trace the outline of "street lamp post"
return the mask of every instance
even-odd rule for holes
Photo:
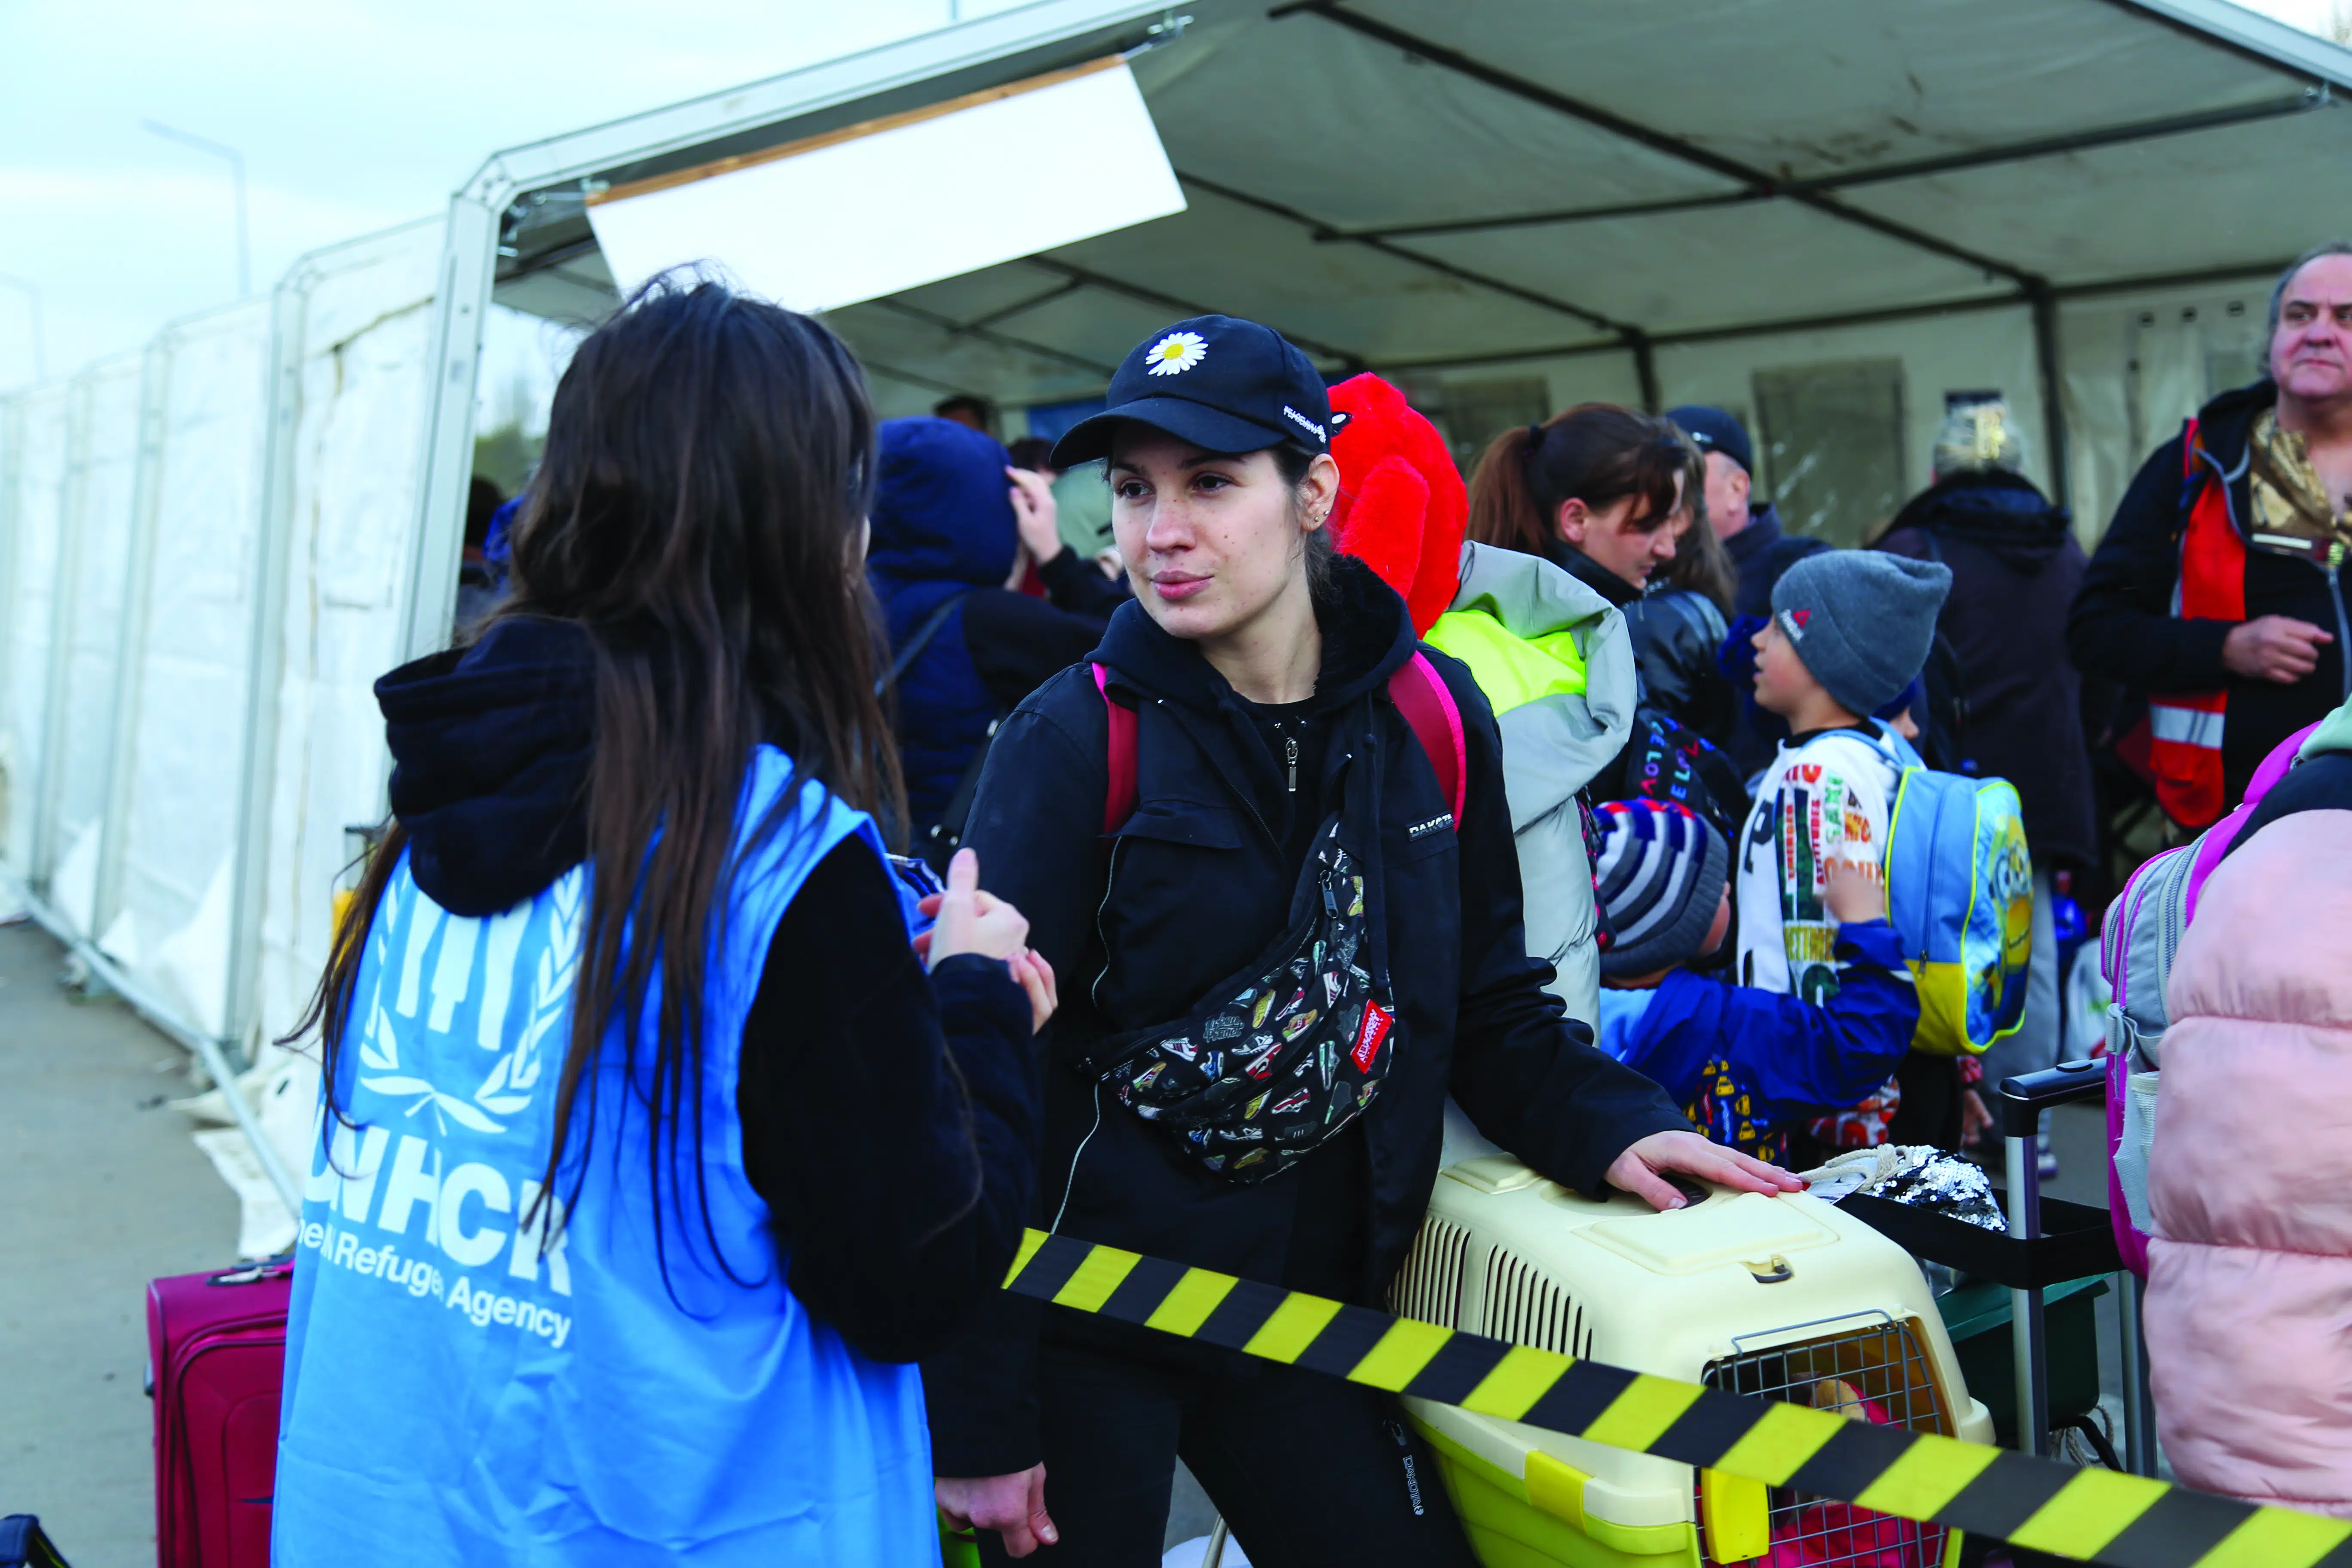
[[[44,313],[42,294],[38,287],[30,281],[9,274],[0,273],[0,284],[21,290],[26,298],[31,326],[36,381],[46,381],[47,376],[44,328]]]
[[[236,149],[148,119],[142,121],[142,128],[151,132],[228,160],[232,168],[235,195],[238,268],[238,298],[247,298],[251,295],[249,233],[245,163],[242,153]]]

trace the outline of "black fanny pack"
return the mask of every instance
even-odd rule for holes
[[[1211,992],[1205,1007],[1182,1020],[1108,1037],[1077,1061],[1078,1069],[1106,1085],[1139,1117],[1168,1128],[1187,1153],[1227,1180],[1249,1185],[1279,1173],[1336,1134],[1371,1103],[1391,1064],[1398,1027],[1388,984],[1372,973],[1365,868],[1340,844],[1337,814],[1319,831],[1294,893],[1290,926],[1259,960]]]

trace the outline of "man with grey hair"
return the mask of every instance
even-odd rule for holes
[[[2343,565],[2352,544],[2352,243],[2338,241],[2310,250],[2284,272],[2271,296],[2267,377],[2212,401],[2140,468],[2089,565],[2068,620],[2068,645],[2078,668],[2147,695],[2147,722],[2118,743],[2117,752],[2151,780],[2159,804],[2184,828],[2203,828],[2236,803],[2254,768],[2278,742],[2352,697],[2352,616],[2347,616]]]

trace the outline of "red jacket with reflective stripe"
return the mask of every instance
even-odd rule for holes
[[[2201,828],[2237,800],[2253,769],[2280,740],[2330,712],[2345,699],[2345,609],[2327,572],[2305,559],[2246,549],[2240,522],[2248,512],[2247,453],[2252,421],[2275,402],[2275,387],[2266,381],[2212,400],[2182,435],[2162,445],[2139,470],[2090,563],[2068,620],[2068,648],[2078,668],[2148,696],[2148,761],[2167,811],[2187,826]],[[2222,663],[2222,642],[2232,626],[2268,615],[2281,615],[2318,626],[2332,636],[2311,676],[2286,685],[2236,677]]]

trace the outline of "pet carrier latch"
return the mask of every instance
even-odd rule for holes
[[[1785,1282],[1793,1278],[1793,1268],[1781,1255],[1774,1255],[1766,1262],[1745,1261],[1743,1265],[1759,1283],[1770,1285]]]

